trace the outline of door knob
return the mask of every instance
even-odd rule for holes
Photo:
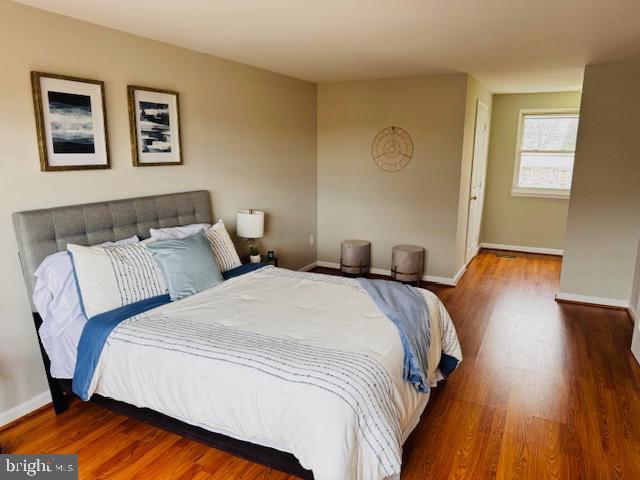
[[[471,197],[471,200],[477,200],[477,195],[476,197],[475,195]]]

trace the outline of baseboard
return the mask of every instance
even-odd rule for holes
[[[339,264],[334,262],[321,261],[317,261],[317,266],[321,267],[330,268],[339,269]]]
[[[448,286],[455,286],[467,269],[464,265],[457,273],[454,278],[429,275],[424,275],[421,279],[427,282],[445,285]],[[318,261],[317,266],[336,269],[341,268],[339,263],[323,261]],[[391,276],[391,271],[387,269],[375,268],[370,268],[371,273],[380,275]]]
[[[633,331],[632,342],[631,347],[631,351],[635,359],[640,363],[640,330],[638,329],[638,325],[635,325]]]
[[[318,262],[316,261],[313,262],[299,269],[298,271],[302,271],[304,272],[312,270],[316,267],[318,266]]]
[[[47,390],[20,404],[10,409],[0,413],[0,428],[36,410],[52,402],[51,394],[49,390]]]
[[[628,314],[632,321],[633,321],[634,325],[639,326],[637,325],[638,315],[634,307],[633,306],[629,306],[627,309]]]
[[[462,277],[466,272],[467,267],[468,263],[467,264],[462,266],[461,268],[454,277],[454,285],[458,285],[457,284]]]
[[[563,256],[563,250],[559,249],[540,247],[534,247],[500,244],[486,243],[482,242],[480,246],[482,248],[491,249],[512,251],[528,253],[545,254],[550,255]]]
[[[567,293],[558,291],[555,297],[556,301],[581,304],[628,310],[630,307],[629,301],[626,300],[592,296]]]

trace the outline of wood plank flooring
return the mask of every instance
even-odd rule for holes
[[[561,262],[558,257],[517,253],[513,259],[496,257],[495,251],[483,250],[471,264],[457,288],[426,285],[442,299],[454,320],[462,345],[464,361],[452,377],[435,389],[420,423],[405,445],[402,479],[567,479],[640,479],[640,368],[629,351],[633,326],[624,311],[554,302]],[[0,441],[6,453],[79,453],[80,479],[97,478],[291,480],[290,476],[232,456],[78,400],[66,414],[57,417],[47,408],[0,431]]]

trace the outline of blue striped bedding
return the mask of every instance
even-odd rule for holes
[[[173,303],[163,294],[89,319],[80,341],[72,390],[85,401],[95,392],[151,409],[218,432],[219,425],[230,423],[230,433],[237,438],[283,438],[284,444],[318,480],[337,478],[348,480],[383,479],[400,473],[403,443],[413,410],[422,404],[416,391],[428,392],[427,366],[424,362],[424,349],[429,349],[430,323],[437,321],[443,359],[451,358],[453,367],[462,358],[454,327],[442,304],[429,292],[416,293],[412,307],[388,285],[372,287],[352,279],[290,271],[254,264],[227,272],[228,280],[211,289]],[[423,308],[425,294],[437,307],[431,320]],[[398,318],[413,308],[420,312],[410,318]],[[393,331],[399,332],[401,343],[394,339]],[[423,335],[416,343],[409,337]],[[376,310],[375,303],[391,322]]]

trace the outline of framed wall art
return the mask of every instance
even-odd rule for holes
[[[179,165],[183,164],[180,133],[179,98],[178,92],[130,85],[128,89],[128,99],[133,166],[148,166]]]
[[[110,168],[104,89],[104,82],[100,81],[33,71],[31,75],[41,170],[51,171]]]

